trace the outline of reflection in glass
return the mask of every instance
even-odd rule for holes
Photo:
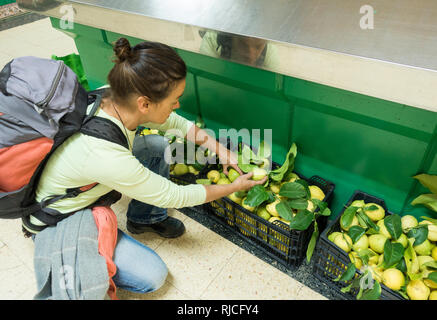
[[[269,68],[275,68],[277,64],[277,57],[276,48],[270,43],[267,40],[243,36],[239,36],[221,32],[207,31],[199,33],[203,37],[200,48],[200,53],[215,57],[217,57],[255,66]]]

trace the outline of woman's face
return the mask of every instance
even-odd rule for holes
[[[179,98],[183,95],[186,83],[186,79],[182,79],[184,80],[179,81],[176,86],[171,92],[165,99],[158,103],[150,103],[149,123],[150,122],[161,124],[165,122],[168,118],[173,110],[178,109],[180,106],[179,102]]]

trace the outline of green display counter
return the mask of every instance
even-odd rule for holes
[[[420,173],[437,174],[437,113],[300,79],[179,49],[176,49],[188,66],[187,86],[178,113],[191,120],[195,120],[200,111],[207,128],[214,130],[218,136],[219,128],[273,129],[273,161],[282,163],[291,144],[295,142],[298,148],[298,154],[295,164],[296,171],[306,176],[318,175],[336,183],[331,219],[336,216],[355,190],[360,190],[385,200],[389,210],[402,215],[406,214],[433,216],[431,211],[422,206],[411,206],[411,201],[420,194],[428,192],[413,176]],[[91,89],[106,85],[106,77],[113,65],[113,54],[111,43],[123,35],[75,23],[74,28],[67,33],[74,38]],[[51,18],[52,26],[65,33],[59,26],[59,19]],[[125,36],[133,45],[144,40]]]

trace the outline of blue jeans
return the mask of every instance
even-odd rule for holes
[[[118,230],[117,240],[117,244],[114,251],[113,260],[117,268],[116,274],[112,277],[117,288],[121,288],[130,291],[138,293],[145,293],[155,291],[163,285],[168,273],[167,267],[160,257],[154,251],[138,241],[134,239],[120,230]]]
[[[130,291],[138,293],[143,293],[152,292],[158,289],[163,285],[168,274],[167,267],[161,258],[151,249],[118,229],[117,238],[117,242],[113,256],[113,260],[117,268],[116,273],[112,278],[117,288],[121,288]],[[32,240],[35,241],[35,235],[32,235]]]
[[[167,164],[164,158],[165,149],[169,144],[167,139],[159,135],[148,135],[144,136],[136,136],[133,145],[133,155],[140,161],[142,165],[146,167],[153,172],[169,179],[169,164]],[[167,209],[158,207],[132,199],[128,206],[127,217],[128,220],[135,223],[146,224],[151,224],[161,222],[167,218]]]

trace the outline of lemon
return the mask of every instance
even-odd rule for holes
[[[277,220],[280,220],[280,218],[276,216],[271,216],[268,221],[271,223],[272,223]]]
[[[348,253],[351,249],[352,245],[352,241],[349,235],[345,234],[346,233],[341,233],[335,237],[333,242],[340,248],[344,251]]]
[[[366,215],[373,221],[378,221],[384,218],[385,214],[385,210],[379,205],[375,203],[367,203],[363,208]],[[372,207],[376,207],[376,209],[372,210],[369,209]]]
[[[271,216],[268,211],[267,211],[265,207],[261,207],[257,210],[256,214],[260,217],[266,220],[269,220]]]
[[[363,265],[363,264],[362,260],[361,260],[356,252],[353,251],[348,254],[351,262],[354,263],[355,267],[359,270]]]
[[[218,185],[229,184],[231,184],[231,181],[227,178],[220,178],[217,182]]]
[[[437,260],[437,247],[434,247],[431,252],[431,256],[432,256],[434,260]]]
[[[246,197],[242,199],[242,207],[251,212],[253,212],[255,209],[255,207],[252,207],[246,204],[245,203]]]
[[[387,286],[389,288],[393,290],[400,290],[402,286],[404,286],[405,282],[405,278],[402,272],[399,270],[395,268],[391,268],[384,270],[382,277],[383,279],[383,284]]]
[[[410,215],[404,215],[401,219],[402,229],[405,234],[408,230],[409,229],[417,226],[418,225],[418,221],[417,220],[414,216]]]
[[[379,260],[379,255],[377,254],[374,255],[369,258],[368,264],[371,265],[377,265]]]
[[[279,201],[281,200],[277,199],[275,201],[267,205],[266,204],[266,209],[270,215],[274,216],[279,217],[279,213],[277,212],[276,205],[281,202]]]
[[[354,200],[351,204],[350,206],[359,207],[357,208],[362,208],[365,204],[364,200]]]
[[[177,175],[183,175],[189,172],[189,169],[187,165],[185,164],[179,163],[175,165],[173,170],[176,176]]]
[[[380,234],[373,234],[369,236],[369,245],[372,250],[380,254],[384,252],[384,247],[385,243],[388,239],[384,235]]]
[[[378,265],[381,265],[383,262],[384,258],[384,254],[381,254],[378,258]]]
[[[369,268],[369,269],[372,274],[373,279],[377,280],[378,282],[382,282],[383,280],[383,269],[379,267],[373,266]]]
[[[347,227],[344,227],[341,223],[340,225],[343,230],[347,231],[351,228],[350,227],[359,225],[359,221],[356,215],[355,215],[352,220],[351,224]]]
[[[401,243],[405,249],[408,245],[408,239],[407,237],[403,232],[396,241],[393,242],[397,243]]]
[[[317,186],[315,185],[310,185],[309,188],[311,194],[311,198],[318,199],[318,200],[323,201],[325,197],[325,195],[323,191]]]
[[[437,290],[433,290],[430,294],[429,296],[429,300],[437,300]]]
[[[227,197],[231,200],[236,203],[241,205],[242,201],[242,198],[237,197],[236,193],[235,192],[231,194]]]
[[[210,182],[217,183],[220,178],[220,174],[219,171],[215,170],[212,170],[207,173],[207,178],[212,181]]]
[[[332,243],[333,242],[336,236],[342,233],[340,232],[332,232],[332,233],[328,235],[328,241],[329,239]]]
[[[252,171],[253,173],[252,180],[256,180],[257,181],[261,180],[267,175],[267,171],[264,169],[256,167]]]
[[[430,279],[425,279],[423,280],[425,284],[425,285],[429,287],[431,289],[437,289],[437,283]]]
[[[240,175],[235,169],[231,168],[228,172],[228,179],[232,182],[237,179]]]
[[[430,256],[431,254],[432,245],[428,239],[427,239],[422,243],[413,247],[417,254],[419,255],[426,256]]]
[[[358,252],[361,250],[367,249],[369,246],[369,241],[367,235],[363,234],[352,246],[352,249]]]
[[[426,225],[428,225],[428,240],[433,241],[437,241],[437,225],[435,225],[431,222],[426,220],[424,220],[419,223],[419,224]]]
[[[392,238],[386,227],[384,223],[384,219],[377,221],[377,225],[379,228],[379,233],[383,235],[389,239],[391,239]]]
[[[280,186],[279,184],[275,184],[274,183],[270,184],[270,187],[269,187],[272,192],[276,194],[279,194],[280,190]]]
[[[300,179],[300,178],[296,173],[292,173],[286,178],[288,179],[287,182],[295,182],[295,181]]]
[[[269,168],[270,165],[270,161],[266,158],[264,158],[263,161],[263,163],[259,165],[260,168],[265,169]]]
[[[290,221],[285,219],[281,217],[279,217],[280,221],[281,221],[288,225],[290,224]]]
[[[430,289],[425,285],[423,281],[418,279],[419,280],[411,280],[408,284],[406,288],[407,292],[407,294],[411,300],[427,300],[430,294]]]
[[[306,209],[311,212],[313,212],[316,208],[314,204],[310,199],[308,202],[308,205]]]

